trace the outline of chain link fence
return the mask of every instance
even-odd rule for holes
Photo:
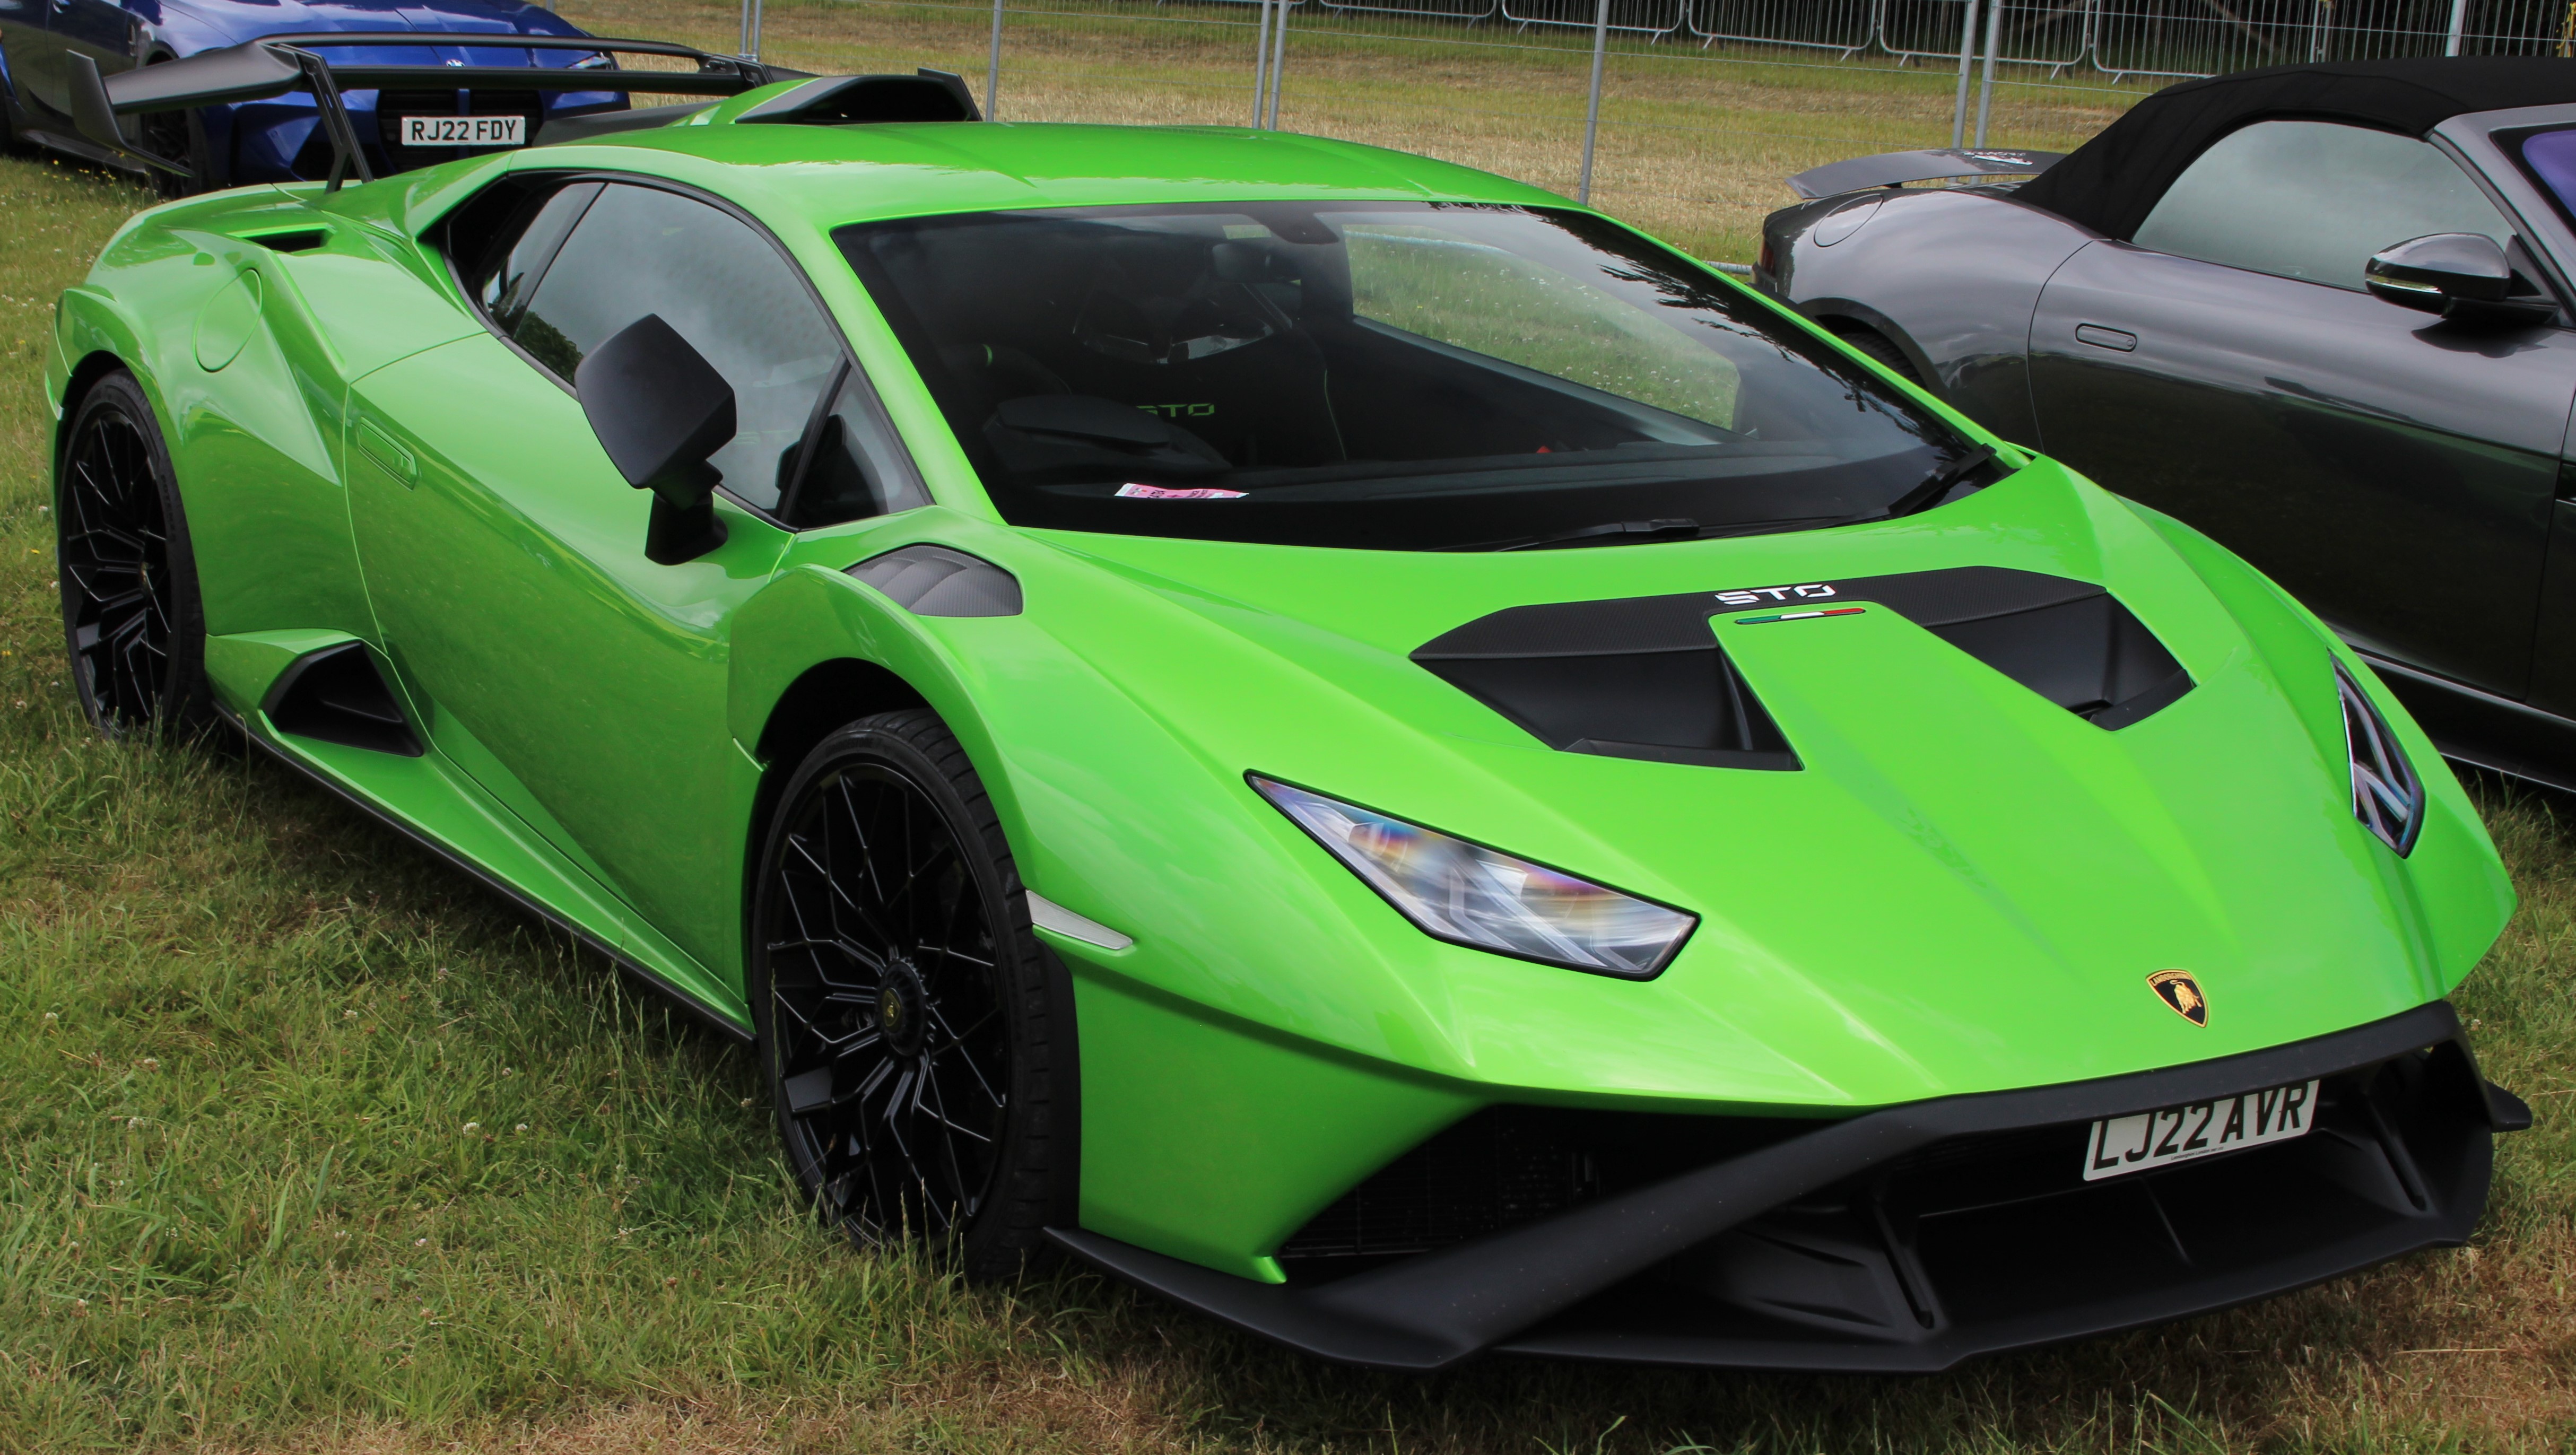
[[[567,16],[596,30],[645,29],[829,73],[934,66],[965,74],[999,119],[1276,127],[1430,154],[1589,200],[1708,258],[1749,259],[1761,215],[1790,199],[1780,179],[1810,166],[1870,152],[1969,143],[2070,150],[2143,94],[2180,78],[2303,60],[2442,54],[2576,55],[2576,0],[743,0],[738,19],[724,0],[562,0]]]

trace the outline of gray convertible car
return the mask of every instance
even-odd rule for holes
[[[2111,489],[2189,522],[2250,559],[2368,655],[2447,753],[2464,761],[2576,789],[2576,465],[2569,436],[2576,361],[2576,64],[2553,58],[2457,58],[2283,66],[2181,84],[2151,96],[2071,155],[1952,151],[1856,159],[1791,179],[1810,199],[1769,217],[1754,281],[1886,364],[1926,383],[1979,423],[2071,463]]]

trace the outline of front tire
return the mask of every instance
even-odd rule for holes
[[[914,709],[868,717],[827,737],[792,775],[772,819],[755,887],[747,978],[762,1065],[790,1166],[821,1214],[864,1245],[908,1237],[954,1252],[969,1278],[1009,1278],[1039,1246],[1046,1224],[1068,1214],[1072,1189],[1070,1097],[1057,1083],[1072,1064],[1072,1017],[1052,991],[1012,858],[991,805],[963,750],[934,713]]]
[[[166,445],[150,403],[131,374],[121,369],[104,376],[82,396],[57,464],[55,500],[59,572],[67,645],[81,707],[94,726],[107,736],[187,737],[212,726],[214,713],[204,665],[205,629],[202,602],[184,512]]]

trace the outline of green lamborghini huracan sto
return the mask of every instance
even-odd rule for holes
[[[2483,1079],[2446,997],[2500,933],[2513,895],[2465,792],[2369,670],[2310,615],[2220,547],[1978,427],[1720,272],[1554,194],[1436,161],[1269,131],[990,124],[900,78],[747,79],[739,95],[358,182],[233,189],[140,214],[61,301],[50,362],[65,629],[87,710],[114,735],[235,730],[753,1045],[792,1168],[825,1216],[861,1239],[925,1238],[981,1277],[1053,1248],[1277,1342],[1355,1364],[1434,1369],[1485,1351],[1744,1367],[1901,1371],[2214,1309],[2469,1237],[2521,1102]]]

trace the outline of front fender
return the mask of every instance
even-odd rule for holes
[[[1391,1156],[1479,1104],[1478,1097],[1405,1068],[1323,1047],[1277,1029],[1296,1014],[1244,1017],[1172,988],[1213,972],[1253,994],[1298,999],[1297,989],[1264,980],[1253,953],[1208,964],[1208,937],[1162,932],[1228,909],[1206,874],[1206,854],[1183,851],[1154,819],[1180,811],[1181,837],[1204,842],[1206,808],[1183,743],[1056,640],[1042,612],[1061,603],[1040,550],[997,529],[933,506],[867,530],[799,541],[789,564],[737,614],[729,676],[729,725],[749,752],[790,689],[812,669],[851,657],[894,672],[940,714],[976,766],[1028,887],[1078,913],[1139,936],[1119,951],[1040,931],[1073,972],[1082,1082],[1082,1227],[1250,1278],[1279,1280],[1268,1251],[1321,1206]],[[1031,610],[1010,618],[919,618],[844,573],[844,565],[923,540],[1032,569]],[[1136,761],[1169,763],[1162,803],[1139,802]]]
[[[2323,621],[2233,552],[2181,521],[2133,501],[2123,501],[2171,545],[2237,619],[2322,749],[2339,756],[2348,751],[2327,663],[2339,662],[2389,722],[2427,790],[2426,820],[2413,852],[2404,860],[2377,854],[2391,896],[2414,907],[2425,953],[2446,994],[2466,978],[2501,932],[2517,900],[2479,813],[2438,749],[2366,661],[2342,642]]]

